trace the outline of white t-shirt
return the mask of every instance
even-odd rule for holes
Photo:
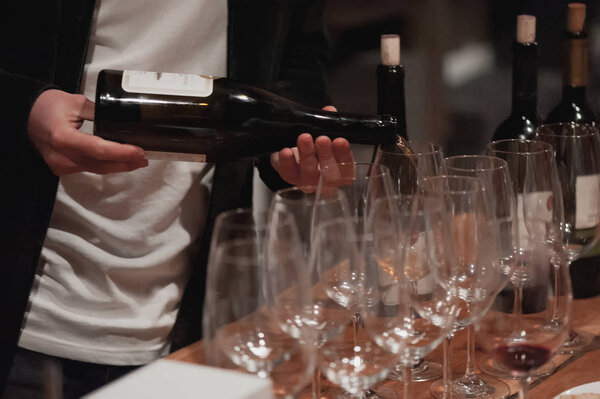
[[[200,234],[204,225],[212,180],[212,166],[200,163],[151,160],[149,166],[132,172],[107,175],[79,173],[61,178],[55,206],[43,248],[30,307],[19,343],[21,347],[51,355],[89,362],[120,365],[144,364],[168,352],[168,335],[174,323],[178,307],[190,271],[189,246]],[[227,2],[211,0],[98,0],[82,87],[87,98],[94,100],[97,73],[104,68],[204,74],[226,76]],[[93,129],[88,123],[81,129],[90,133]]]

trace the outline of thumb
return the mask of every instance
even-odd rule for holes
[[[333,112],[337,112],[337,108],[335,106],[331,105],[328,105],[324,107],[323,106],[322,110]]]

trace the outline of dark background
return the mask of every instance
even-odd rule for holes
[[[406,73],[406,92],[408,135],[411,139],[428,140],[442,144],[448,154],[480,152],[490,139],[495,128],[510,113],[511,93],[511,48],[515,35],[517,14],[534,14],[537,19],[537,41],[539,45],[538,110],[543,119],[560,98],[562,85],[560,67],[561,40],[565,25],[568,1],[554,0],[325,0],[326,20],[332,48],[329,70],[329,88],[334,104],[342,111],[376,113],[375,69],[379,61],[380,34],[396,33],[401,35],[402,60]],[[595,66],[600,66],[600,27],[597,18],[600,1],[584,1],[587,5],[586,29],[590,37],[590,72],[588,100],[596,110],[600,101],[600,73]]]

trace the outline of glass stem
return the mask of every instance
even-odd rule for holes
[[[552,323],[556,324],[560,323],[558,316],[558,298],[559,292],[558,294],[559,284],[559,267],[561,266],[554,266],[553,268],[554,280],[553,304]]]
[[[528,399],[529,395],[528,377],[524,377],[519,379],[519,399]]]
[[[403,398],[406,399],[412,399],[412,366],[408,365],[407,365],[403,367],[403,375],[404,391]]]
[[[313,374],[312,385],[312,398],[315,399],[321,399],[321,373],[318,367],[318,365]]]
[[[469,324],[467,331],[467,358],[465,375],[470,379],[474,379],[476,377],[475,354],[475,332],[473,324]]]
[[[357,313],[354,313],[352,318],[353,332],[353,345],[355,348],[358,344],[358,338],[359,326],[361,322],[360,317],[360,313],[356,312]]]
[[[513,314],[520,319],[522,312],[523,292],[523,288],[522,284],[518,284],[518,285],[514,287],[514,293],[513,310]]]
[[[443,387],[444,391],[443,394],[442,399],[452,399],[452,367],[451,363],[452,351],[452,345],[453,333],[448,334],[443,342]]]

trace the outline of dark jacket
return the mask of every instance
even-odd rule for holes
[[[0,394],[4,386],[18,340],[40,253],[52,212],[58,181],[29,141],[26,131],[27,121],[32,104],[43,90],[53,86],[72,93],[78,92],[86,56],[95,0],[63,0],[32,2],[21,0],[5,0],[0,15],[0,105],[1,163],[5,178],[0,203],[0,380]],[[326,43],[323,28],[321,0],[228,0],[229,12],[227,77],[268,89],[312,106],[321,106],[329,104],[324,87],[324,68],[326,52]],[[201,338],[201,318],[208,247],[215,216],[223,210],[251,205],[252,161],[216,165],[206,228],[199,241],[193,272],[183,298],[175,327],[172,332],[173,350]],[[284,183],[270,167],[267,159],[255,160],[264,181],[274,189]]]

